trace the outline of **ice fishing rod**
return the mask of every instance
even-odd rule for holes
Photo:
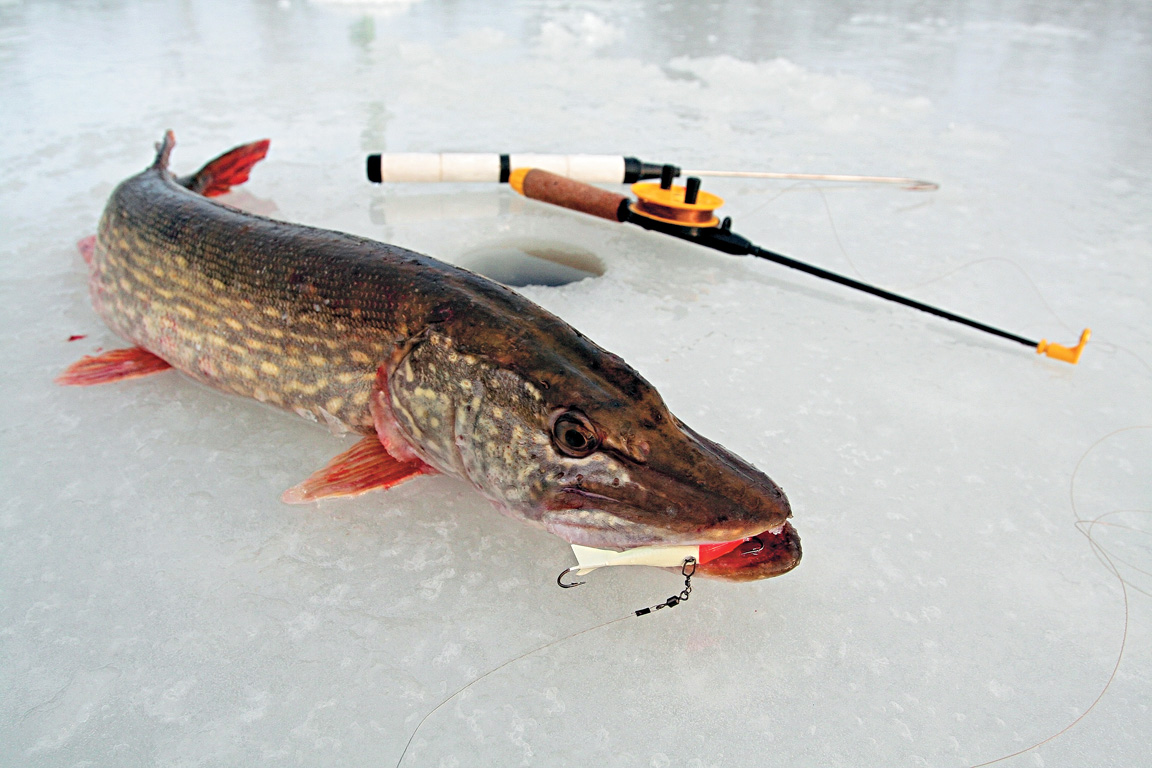
[[[689,177],[685,186],[673,186],[673,173],[666,165],[659,184],[639,182],[631,186],[637,200],[541,169],[519,168],[510,171],[508,182],[513,189],[528,198],[556,205],[611,221],[632,224],[730,254],[755,256],[816,277],[949,320],[1035,349],[1037,353],[1073,364],[1077,364],[1090,335],[1090,329],[1084,329],[1076,346],[1069,348],[1042,340],[1036,341],[1017,335],[765,249],[731,231],[731,217],[720,219],[714,213],[723,203],[723,198],[701,190],[699,177]]]
[[[662,178],[669,168],[672,176],[721,177],[889,184],[900,185],[909,190],[926,191],[938,189],[938,183],[903,177],[863,175],[791,173],[697,169],[683,169],[676,165],[645,162],[634,157],[602,155],[439,153],[387,153],[369,155],[367,159],[367,175],[371,182],[508,182],[513,168],[536,168],[587,183],[633,183],[645,180]]]

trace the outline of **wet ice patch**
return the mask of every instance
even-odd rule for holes
[[[512,287],[537,286],[559,286],[602,275],[604,271],[604,263],[591,252],[569,243],[557,241],[518,239],[483,246],[465,253],[454,261],[458,265],[496,281]]]

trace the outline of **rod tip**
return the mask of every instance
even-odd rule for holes
[[[1056,344],[1049,343],[1042,339],[1037,346],[1037,353],[1075,365],[1079,362],[1082,353],[1091,335],[1091,329],[1085,328],[1080,337],[1078,344],[1071,348]]]

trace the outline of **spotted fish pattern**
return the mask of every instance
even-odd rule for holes
[[[365,437],[364,442],[285,496],[294,502],[323,497],[326,487],[346,494],[394,484],[419,473],[440,472],[464,479],[508,514],[582,545],[620,549],[644,545],[728,541],[759,534],[770,541],[755,558],[712,565],[714,574],[735,579],[762,578],[792,569],[800,558],[799,540],[788,521],[791,510],[781,489],[758,469],[676,420],[653,387],[623,361],[523,296],[485,278],[397,246],[242,212],[206,198],[247,177],[247,168],[266,151],[267,143],[236,148],[189,177],[178,178],[167,169],[175,138],[168,132],[151,167],[117,186],[103,213],[89,261],[91,298],[98,314],[113,330],[140,349],[136,376],[170,366],[210,387],[257,400]]]

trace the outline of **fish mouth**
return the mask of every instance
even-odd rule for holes
[[[720,556],[697,565],[695,573],[703,576],[733,581],[751,581],[769,578],[784,574],[797,566],[801,560],[802,552],[799,536],[790,523],[786,522],[780,526],[741,541],[734,547]]]
[[[701,545],[698,573],[733,580],[753,580],[778,575],[794,568],[802,557],[799,536],[788,522],[793,512],[783,490],[767,475],[726,449],[675,420],[666,423],[664,433],[645,437],[652,450],[639,459],[618,451],[607,462],[586,464],[578,471],[570,471],[540,500],[543,514],[536,518],[546,529],[573,544],[618,551],[651,546]]]
[[[755,534],[725,539],[722,534],[690,542],[678,540],[677,544],[698,544],[701,548],[695,575],[732,581],[753,581],[779,576],[795,568],[803,557],[800,537],[790,522],[785,522]],[[605,529],[583,526],[569,521],[548,525],[548,529],[571,543],[622,551],[633,548],[666,544],[666,540],[639,539],[622,531],[617,532],[618,538],[611,538]]]
[[[778,530],[791,514],[786,504],[774,508],[767,514],[748,514],[745,510],[727,503],[717,506],[715,498],[693,499],[688,503],[673,503],[662,494],[654,494],[636,486],[607,489],[568,486],[562,489],[546,505],[548,511],[543,520],[546,529],[570,543],[604,549],[624,550],[639,547],[729,543],[747,539],[767,531]],[[610,496],[610,490],[618,492]]]
[[[628,467],[629,478],[623,483],[581,474],[561,484],[543,501],[544,513],[541,521],[548,530],[571,543],[597,548],[622,550],[645,546],[668,546],[735,542],[765,533],[775,535],[792,515],[790,505],[782,490],[765,475],[743,464],[736,466],[737,472],[707,472],[711,468],[703,463],[692,468],[692,472],[670,471],[669,467],[634,465]]]
[[[607,511],[612,507],[613,498],[592,491],[568,488],[561,496],[563,513],[545,521],[546,528],[570,543],[620,551],[641,547],[668,545],[700,545],[701,551],[695,573],[700,576],[733,581],[754,581],[782,575],[799,565],[802,555],[800,537],[787,518],[766,529],[763,520],[759,525],[719,526],[693,531],[674,531],[621,518]]]

